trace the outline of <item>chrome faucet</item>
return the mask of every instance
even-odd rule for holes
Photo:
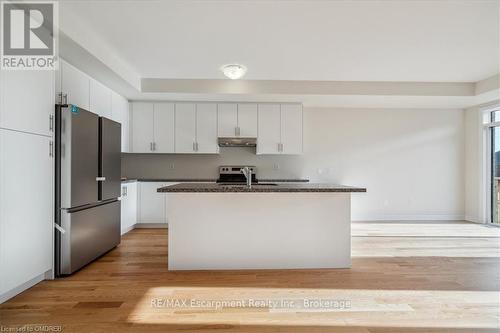
[[[245,167],[241,169],[241,171],[244,175],[246,178],[246,184],[248,188],[251,188],[252,178],[252,172],[251,168],[247,167]]]

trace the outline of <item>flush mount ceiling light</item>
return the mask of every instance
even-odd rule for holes
[[[233,80],[234,80],[238,79],[242,77],[246,74],[247,70],[246,66],[238,64],[228,64],[221,67],[221,71],[223,72],[225,76]]]

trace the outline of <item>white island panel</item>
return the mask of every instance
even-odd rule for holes
[[[351,193],[318,193],[314,192],[294,193],[167,193],[169,229],[168,236],[168,270],[248,269],[289,269],[312,268],[349,268],[351,263],[351,217]]]

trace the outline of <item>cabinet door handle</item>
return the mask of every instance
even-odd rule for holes
[[[58,99],[58,104],[63,105],[67,105],[68,98],[68,94],[63,94],[63,92],[59,92],[57,95],[57,96],[59,100]]]
[[[193,151],[196,151],[196,142],[193,142],[193,148],[192,146]]]
[[[156,142],[153,142],[153,151],[156,151]]]
[[[277,143],[277,151],[280,152],[281,152],[281,144],[279,143]]]
[[[98,182],[102,182],[106,181],[106,177],[96,177],[96,181]]]
[[[279,144],[281,145],[281,152],[285,151],[284,150],[284,144],[283,143]]]
[[[54,146],[53,141],[50,141],[49,144],[49,157],[53,157],[54,155],[53,148]]]
[[[54,131],[54,117],[53,115],[49,115],[49,131],[52,132]]]
[[[153,151],[153,144],[154,143],[150,142],[150,151]]]
[[[196,150],[198,153],[199,149],[199,145],[197,141],[196,143]]]
[[[234,131],[235,136],[238,136],[238,127],[236,127],[235,126]]]

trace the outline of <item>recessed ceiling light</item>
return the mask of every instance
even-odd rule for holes
[[[221,71],[223,72],[225,76],[233,80],[238,79],[242,77],[246,74],[247,70],[246,66],[238,64],[228,64],[221,67]]]

